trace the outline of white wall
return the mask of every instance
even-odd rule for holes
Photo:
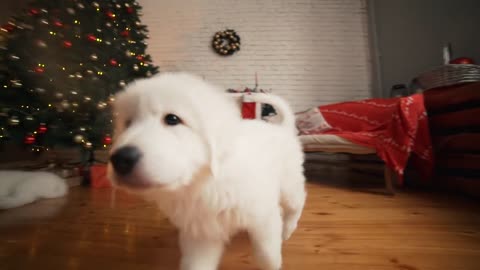
[[[371,93],[371,75],[366,7],[365,0],[205,0],[201,1],[173,0],[138,0],[143,7],[142,22],[148,25],[150,32],[148,51],[159,66],[161,71],[187,71],[196,73],[226,89],[231,88],[239,89],[247,86],[254,87],[254,72],[258,73],[260,88],[271,89],[276,93],[287,98],[297,111],[322,104],[369,97]],[[241,37],[241,50],[231,57],[223,57],[214,53],[210,46],[214,32],[232,27]]]

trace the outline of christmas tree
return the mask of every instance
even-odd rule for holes
[[[77,146],[89,151],[108,146],[111,141],[112,117],[109,107],[115,93],[137,78],[148,77],[158,72],[158,68],[151,63],[151,57],[145,53],[147,34],[147,27],[140,22],[141,8],[137,2],[132,0],[36,0],[31,3],[23,14],[11,18],[9,22],[0,29],[0,143],[16,142],[37,152],[58,146]]]

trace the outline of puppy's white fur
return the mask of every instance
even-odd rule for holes
[[[41,199],[62,197],[68,193],[68,186],[64,180],[58,176],[52,173],[39,171],[33,172],[9,170],[2,170],[0,173],[0,209],[7,209],[21,206],[35,201]]]
[[[120,186],[143,193],[146,197],[155,200],[161,209],[180,230],[180,247],[182,252],[181,269],[213,270],[217,268],[225,244],[237,231],[246,230],[250,235],[258,261],[263,269],[279,270],[282,263],[281,249],[282,241],[288,239],[295,229],[303,208],[306,195],[304,186],[303,163],[304,158],[300,143],[294,131],[293,115],[287,103],[278,97],[271,96],[272,101],[279,106],[284,118],[283,125],[274,125],[255,120],[242,120],[238,104],[225,93],[197,77],[183,73],[167,73],[149,79],[137,81],[117,96],[115,105],[116,129],[112,152],[125,145],[137,147],[143,155],[129,176],[118,176],[109,165],[109,176]],[[169,126],[164,123],[165,114],[174,114],[182,118],[182,124]],[[260,96],[265,101],[268,97]]]

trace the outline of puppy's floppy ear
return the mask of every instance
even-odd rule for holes
[[[228,125],[218,124],[222,122],[217,120],[220,120],[215,118],[215,121],[201,121],[200,133],[205,143],[208,153],[208,160],[211,173],[213,177],[217,177],[219,173],[221,160],[225,150],[225,144],[231,139],[224,132]]]
[[[125,127],[125,121],[126,121],[135,114],[138,108],[139,100],[138,95],[137,95],[126,90],[120,92],[115,95],[114,100],[112,104],[112,112],[114,116],[114,134],[118,133],[122,129]]]
[[[208,128],[204,129],[202,133],[208,153],[208,160],[211,173],[213,177],[214,177],[218,176],[219,164],[219,148],[218,141],[216,133],[214,130],[208,130]]]
[[[217,147],[215,143],[211,141],[208,144],[210,155],[209,157],[210,169],[211,172],[213,177],[216,178],[218,175],[219,164],[219,159]]]

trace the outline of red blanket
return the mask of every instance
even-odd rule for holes
[[[425,179],[430,179],[433,169],[433,154],[426,111],[422,93],[406,97],[386,99],[372,99],[327,105],[318,107],[325,119],[333,128],[321,134],[334,134],[361,145],[375,148],[379,157],[398,174],[401,183],[403,179],[404,171],[409,157]]]

